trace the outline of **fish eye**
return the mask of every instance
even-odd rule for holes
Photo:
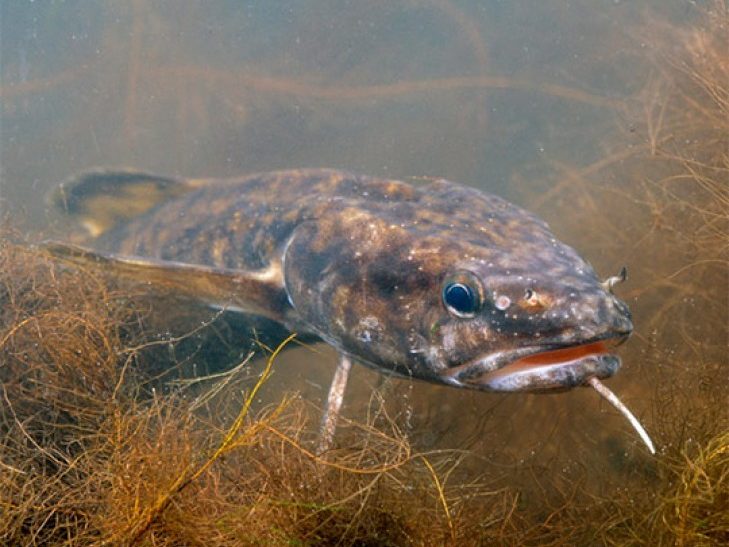
[[[464,317],[472,316],[476,311],[478,307],[478,296],[475,290],[468,285],[461,283],[454,282],[445,285],[443,291],[443,301],[447,308],[456,315]]]
[[[466,272],[448,280],[444,283],[442,294],[442,299],[444,304],[450,313],[459,317],[473,317],[481,306],[481,296],[478,283],[472,274]]]

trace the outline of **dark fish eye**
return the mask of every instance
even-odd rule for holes
[[[480,306],[480,296],[477,288],[468,283],[459,281],[446,282],[443,289],[442,298],[447,309],[452,313],[460,317],[472,317],[478,310]]]

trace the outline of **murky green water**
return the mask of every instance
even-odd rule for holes
[[[166,173],[221,176],[289,167],[330,166],[395,177],[441,176],[509,195],[512,181],[540,179],[544,163],[556,158],[585,165],[602,154],[600,135],[614,122],[609,99],[623,97],[644,84],[646,75],[634,63],[634,38],[626,28],[648,8],[628,2],[472,2],[404,0],[400,2],[153,2],[5,2],[2,9],[2,114],[3,194],[13,210],[22,205],[37,225],[47,220],[41,195],[71,173],[95,165],[133,166]],[[675,11],[684,4],[677,2],[660,10]]]
[[[690,24],[698,10],[687,2],[562,1],[521,2],[457,0],[204,2],[170,1],[153,2],[4,2],[1,7],[0,128],[3,208],[28,229],[60,237],[69,229],[48,211],[43,196],[62,179],[92,166],[119,166],[184,176],[225,176],[293,167],[334,167],[399,178],[441,176],[490,191],[538,211],[564,241],[574,245],[606,277],[626,263],[633,274],[630,284],[620,288],[636,316],[636,334],[623,349],[624,368],[609,384],[656,435],[656,378],[668,374],[691,394],[697,377],[675,367],[677,352],[691,368],[689,343],[716,348],[716,328],[726,316],[705,315],[689,294],[671,313],[680,314],[686,339],[667,334],[652,321],[666,293],[651,294],[649,288],[659,274],[667,277],[697,259],[692,255],[666,257],[664,246],[652,254],[638,244],[653,226],[642,208],[627,209],[625,197],[611,201],[609,192],[597,194],[599,215],[584,219],[588,205],[559,185],[576,173],[604,190],[618,175],[602,174],[595,164],[643,145],[650,136],[632,128],[645,122],[624,104],[648,87],[653,76],[651,43],[642,35],[643,23],[662,19]],[[466,475],[515,473],[521,462],[545,467],[557,477],[586,469],[597,490],[606,476],[651,469],[645,451],[629,426],[588,389],[553,395],[491,395],[394,380],[382,390],[418,449],[463,448],[476,454],[463,466]],[[315,352],[299,349],[283,356],[267,389],[270,399],[285,390],[296,390],[317,403],[324,397],[337,357],[320,345]],[[350,381],[345,415],[363,418],[372,389],[380,384],[378,375],[358,367]],[[613,238],[597,237],[618,223],[626,228]],[[726,298],[719,284],[708,297]],[[672,355],[670,371],[657,367]]]

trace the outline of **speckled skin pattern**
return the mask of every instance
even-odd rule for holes
[[[263,287],[265,315],[284,325],[290,331],[315,335],[354,360],[380,370],[439,383],[488,390],[542,390],[582,385],[588,376],[610,377],[621,363],[614,354],[589,355],[534,377],[527,375],[506,383],[489,381],[489,374],[521,357],[549,350],[609,339],[622,340],[633,330],[627,306],[603,288],[593,269],[573,249],[557,240],[542,219],[496,196],[441,179],[416,185],[333,170],[313,169],[266,173],[235,180],[209,181],[109,230],[91,243],[94,249],[125,256],[140,256],[241,272],[273,271],[274,284]],[[444,282],[464,276],[475,281],[482,303],[474,317],[460,317],[448,310],[441,299]],[[245,290],[258,291],[254,284]]]

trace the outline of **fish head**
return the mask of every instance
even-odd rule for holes
[[[495,270],[493,262],[462,262],[444,276],[441,287],[442,312],[432,317],[430,326],[431,362],[442,381],[455,386],[494,391],[559,391],[583,385],[592,377],[604,379],[616,373],[622,361],[611,349],[628,339],[633,329],[630,311],[597,277],[593,269],[566,246],[558,243],[565,255],[570,254],[571,271],[552,262],[551,268]]]
[[[437,192],[430,192],[434,203],[415,212],[398,211],[395,204],[386,211],[347,210],[302,228],[285,255],[285,283],[298,323],[291,328],[310,329],[341,352],[370,367],[400,375],[458,387],[492,391],[558,391],[585,384],[592,376],[601,379],[614,375],[621,361],[610,349],[627,338],[633,330],[629,309],[598,277],[591,266],[570,247],[556,239],[545,223],[530,213],[494,196],[460,189],[460,202],[469,201],[469,217],[449,208],[447,199],[438,199]]]

